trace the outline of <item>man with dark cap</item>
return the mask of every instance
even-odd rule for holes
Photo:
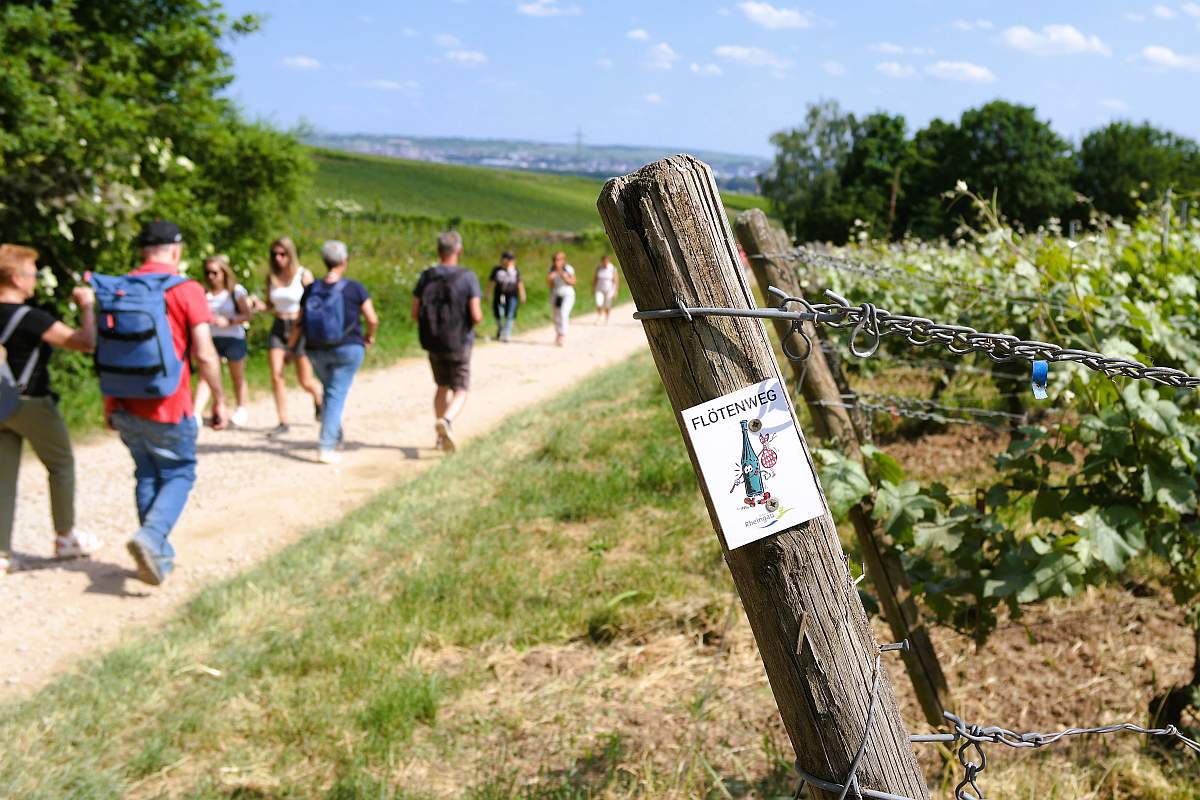
[[[143,263],[122,279],[143,288],[157,286],[162,293],[175,358],[169,367],[179,370],[178,384],[156,396],[146,396],[152,392],[104,388],[105,366],[115,366],[112,387],[126,374],[136,381],[139,368],[104,364],[106,324],[113,329],[113,340],[128,339],[111,320],[116,314],[106,315],[102,304],[98,310],[99,332],[97,367],[105,394],[106,420],[118,433],[134,459],[136,486],[135,493],[140,527],[126,546],[137,564],[138,578],[152,585],[160,585],[173,567],[174,551],[167,538],[181,514],[195,480],[197,424],[190,387],[189,353],[200,375],[213,394],[213,428],[225,428],[227,417],[220,375],[220,361],[210,333],[211,314],[201,285],[178,276],[184,240],[177,225],[159,219],[143,226],[139,239]],[[97,297],[103,296],[97,282]],[[121,353],[117,345],[110,352]],[[122,289],[115,294],[126,297]]]

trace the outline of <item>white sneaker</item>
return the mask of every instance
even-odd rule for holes
[[[443,418],[438,420],[435,426],[436,431],[442,444],[441,449],[448,453],[453,453],[456,449],[456,442],[453,434],[450,420]]]
[[[244,427],[248,421],[248,411],[245,407],[239,406],[235,410],[231,416],[230,419],[231,424],[236,427]]]
[[[85,558],[89,557],[102,545],[95,535],[85,531],[76,530],[64,536],[57,536],[55,540],[55,552],[56,558],[64,559]]]
[[[0,553],[0,575],[12,574],[20,571],[21,565],[18,559],[13,555],[6,553]]]
[[[340,454],[332,450],[318,450],[317,462],[324,464],[336,464],[340,463],[342,459]]]

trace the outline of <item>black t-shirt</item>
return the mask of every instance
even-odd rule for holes
[[[489,275],[489,281],[495,283],[494,294],[497,298],[501,295],[510,296],[516,296],[521,279],[520,271],[514,267],[511,273],[502,265],[496,265]]]
[[[453,327],[462,334],[463,346],[470,346],[474,340],[474,325],[470,311],[470,299],[481,298],[481,290],[478,277],[472,270],[459,266],[438,264],[425,269],[419,276],[412,295],[424,302],[425,291],[430,282],[436,278],[444,279],[448,290],[448,308],[447,315],[455,320]],[[422,343],[428,351],[427,334],[422,334]],[[438,331],[435,338],[448,332]],[[439,348],[430,352],[447,352]]]
[[[7,350],[9,367],[15,379],[19,380],[33,352],[37,349],[41,353],[23,395],[32,397],[44,397],[50,394],[48,365],[53,349],[42,340],[42,336],[57,321],[55,317],[40,309],[31,307],[4,346]],[[4,332],[13,315],[23,305],[10,303],[0,303],[0,335]]]
[[[341,341],[334,343],[329,343],[319,346],[306,342],[306,348],[311,349],[331,349],[342,345],[353,344],[365,345],[361,324],[361,307],[369,298],[369,294],[366,288],[360,283],[352,279],[342,278],[339,282],[345,284],[342,290],[342,297],[344,305],[344,334]],[[318,280],[310,284],[304,289],[301,300],[302,309],[313,288],[322,281]]]

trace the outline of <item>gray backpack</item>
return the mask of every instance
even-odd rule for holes
[[[19,407],[21,394],[25,391],[35,369],[40,353],[40,347],[35,347],[19,378],[15,378],[8,363],[6,349],[0,361],[0,423],[14,415]],[[0,350],[5,345],[29,310],[29,306],[21,306],[15,311],[8,324],[0,335]]]

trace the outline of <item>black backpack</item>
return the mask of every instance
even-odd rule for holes
[[[426,279],[420,297],[418,320],[420,344],[427,352],[442,353],[459,351],[466,347],[471,327],[467,320],[466,298],[462,296],[462,289],[455,285],[456,271],[439,267],[431,267],[426,272]]]

